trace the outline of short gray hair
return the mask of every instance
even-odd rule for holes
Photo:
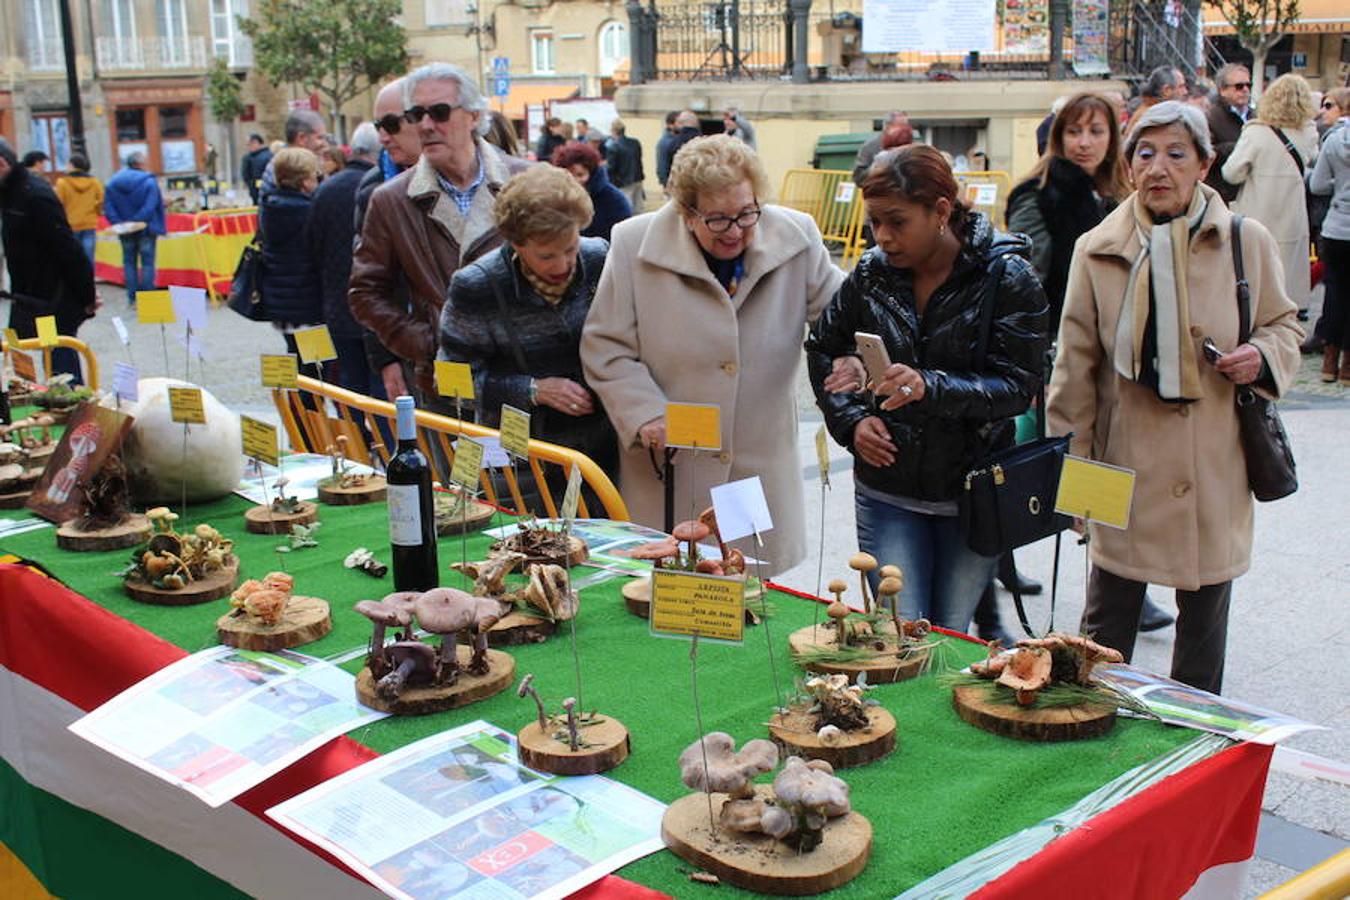
[[[1243,71],[1247,72],[1250,78],[1250,68],[1244,64],[1235,62],[1226,64],[1219,69],[1215,75],[1215,85],[1217,89],[1222,89],[1228,87],[1227,83],[1230,76],[1239,71]]]
[[[374,125],[369,122],[363,122],[354,130],[350,142],[350,149],[353,157],[372,157],[376,155],[380,148],[379,138]]]
[[[1164,101],[1148,108],[1141,114],[1126,138],[1124,150],[1126,160],[1132,158],[1136,146],[1146,130],[1164,127],[1177,123],[1181,124],[1190,135],[1198,153],[1204,159],[1213,159],[1214,151],[1205,114],[1195,106],[1182,101]]]
[[[135,167],[139,168],[144,166],[147,158],[145,152],[137,150],[127,154],[124,159],[124,165],[128,167]]]
[[[1147,79],[1141,88],[1140,93],[1147,97],[1160,97],[1164,88],[1178,86],[1178,76],[1180,72],[1175,66],[1169,65],[1157,66],[1151,71]],[[1182,75],[1180,83],[1184,85],[1184,75]]]
[[[475,133],[481,136],[487,134],[491,126],[488,102],[476,83],[465,70],[458,66],[448,63],[431,63],[418,68],[406,76],[403,82],[403,101],[406,108],[413,106],[413,95],[417,85],[424,81],[451,81],[457,84],[459,93],[459,104],[466,110],[480,114]]]
[[[317,134],[324,134],[326,126],[325,119],[315,111],[308,109],[299,109],[291,112],[287,117],[284,124],[285,143],[294,146],[302,135]]]

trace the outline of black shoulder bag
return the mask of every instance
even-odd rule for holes
[[[227,304],[231,310],[253,321],[267,321],[268,316],[265,310],[261,288],[263,263],[260,232],[255,232],[253,240],[244,248],[232,279]]]
[[[1291,447],[1274,403],[1249,385],[1237,385],[1235,398],[1240,440],[1247,467],[1249,488],[1259,502],[1277,500],[1294,493],[1298,487],[1296,469]],[[1241,228],[1242,216],[1234,215],[1231,222],[1231,242],[1239,319],[1239,345],[1249,342],[1251,334],[1251,304],[1250,289],[1245,277],[1241,246]]]
[[[1052,535],[1056,535],[1055,576],[1052,584],[1051,627],[1057,583],[1060,533],[1070,525],[1070,518],[1054,512],[1063,461],[1068,449],[1069,436],[1047,438],[1044,433],[1045,391],[1043,376],[1038,391],[1037,440],[995,452],[966,474],[959,504],[961,523],[969,549],[984,556],[995,557]],[[983,370],[992,329],[994,312],[1006,262],[1002,258],[996,272],[995,290],[982,312],[981,333],[975,360],[975,371]],[[1014,587],[1014,600],[1021,625],[1029,635],[1033,635],[1018,591]]]

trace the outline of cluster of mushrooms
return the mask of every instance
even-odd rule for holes
[[[865,683],[853,684],[847,675],[836,673],[809,677],[803,685],[813,702],[809,712],[815,715],[816,736],[825,744],[832,745],[842,737],[842,733],[866,728],[870,724],[866,708],[876,703],[864,697],[867,687]]]
[[[867,647],[879,651],[888,650],[888,638],[877,630],[878,623],[888,614],[895,631],[894,640],[901,644],[922,639],[929,633],[931,626],[927,619],[909,621],[899,618],[899,595],[903,588],[903,576],[901,570],[893,565],[879,566],[878,562],[871,554],[860,552],[850,557],[848,566],[858,572],[864,609],[862,619],[849,620],[853,610],[841,600],[848,587],[842,578],[831,579],[826,588],[835,598],[826,611],[836,630],[836,643],[841,647]],[[879,569],[879,583],[876,597],[872,596],[867,575]]]
[[[718,825],[737,833],[762,833],[783,841],[802,853],[819,846],[828,820],[850,813],[849,786],[833,774],[833,768],[826,761],[789,756],[772,783],[772,796],[757,796],[753,778],[772,771],[779,763],[778,746],[766,739],[753,739],[736,752],[734,739],[724,732],[713,732],[688,747],[679,758],[682,782],[689,788],[706,793],[721,793],[727,796],[718,817]]]
[[[347,454],[349,439],[344,435],[338,435],[335,439],[335,443],[326,447],[325,452],[331,457],[331,476],[324,481],[328,486],[346,489],[365,486],[370,476],[364,473],[348,471],[347,465],[349,461]]]
[[[971,673],[980,678],[995,681],[1013,691],[1017,703],[1024,708],[1033,705],[1040,691],[1055,684],[1092,685],[1092,671],[1100,664],[1124,662],[1123,655],[1117,650],[1103,646],[1083,636],[1053,632],[1044,638],[1018,641],[1015,650],[1005,655],[997,642],[991,642],[988,658],[970,665]]]
[[[575,697],[565,697],[561,703],[564,713],[561,717],[548,716],[544,702],[533,686],[535,675],[531,673],[524,676],[517,690],[517,696],[522,698],[531,697],[536,705],[538,727],[541,733],[549,735],[558,742],[568,744],[570,750],[574,752],[587,745],[581,736],[580,729],[582,716],[577,712],[578,702]],[[593,723],[594,716],[586,717]]]
[[[157,507],[145,512],[155,531],[146,546],[133,552],[131,564],[124,574],[137,577],[161,590],[181,590],[191,583],[226,567],[232,555],[233,542],[209,524],[198,524],[191,534],[179,534],[173,526],[179,516],[166,507]]]
[[[248,615],[251,620],[263,625],[274,626],[281,622],[293,591],[294,579],[288,574],[274,571],[267,574],[262,580],[250,579],[241,584],[230,596],[231,615]]]
[[[493,548],[486,560],[468,563],[455,563],[450,567],[474,580],[473,592],[475,596],[492,598],[520,609],[525,614],[553,621],[568,621],[576,615],[579,605],[577,593],[571,590],[566,568],[550,563],[526,563],[527,557],[525,553],[501,548]],[[514,590],[505,583],[505,576],[523,565],[528,582],[525,586]]]
[[[747,567],[744,556],[739,549],[728,547],[721,537],[713,507],[703,510],[698,519],[683,521],[675,525],[669,538],[641,545],[629,551],[630,558],[653,561],[654,567],[717,575],[744,576]],[[721,560],[701,558],[698,549],[699,543],[711,537],[716,541],[721,555]],[[685,551],[681,552],[680,542],[685,543]]]

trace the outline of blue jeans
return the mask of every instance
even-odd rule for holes
[[[134,304],[137,291],[150,291],[155,289],[155,260],[156,236],[145,231],[119,237],[123,253],[124,273],[128,302]]]
[[[982,593],[993,574],[996,558],[980,556],[968,548],[957,516],[938,516],[910,511],[857,493],[855,497],[858,542],[860,549],[876,557],[881,565],[894,564],[901,569],[904,585],[900,598],[901,615],[907,619],[928,618],[933,624],[965,633]],[[875,592],[877,580],[874,573],[871,587]]]
[[[92,267],[95,263],[97,231],[93,229],[77,230],[74,233],[84,249]]]

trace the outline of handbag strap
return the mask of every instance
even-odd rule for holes
[[[1241,239],[1241,224],[1244,216],[1233,214],[1230,226],[1230,240],[1236,284],[1236,295],[1238,306],[1239,328],[1238,345],[1248,342],[1251,333],[1250,288],[1245,276]]]
[[[1300,153],[1295,146],[1282,129],[1272,127],[1274,132],[1279,138],[1297,166],[1301,178],[1305,174],[1305,164]]]
[[[1031,625],[1023,601],[1015,560],[1014,551],[1007,551],[1014,576],[1012,585],[1009,589],[1013,596],[1015,609],[1021,626],[1027,636],[1034,639],[1038,637]],[[1047,633],[1054,631],[1054,622],[1057,599],[1058,581],[1060,566],[1062,531],[1055,532],[1055,544],[1049,610],[1049,621],[1047,627]]]

